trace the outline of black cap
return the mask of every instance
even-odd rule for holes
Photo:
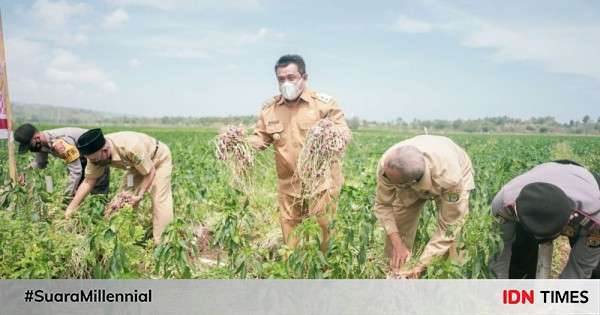
[[[537,237],[544,238],[551,238],[560,233],[569,220],[570,215],[577,205],[567,196],[563,190],[556,186],[548,183],[536,182],[524,186],[516,200],[517,216],[524,229]]]
[[[81,135],[78,139],[76,146],[79,151],[81,155],[89,155],[94,153],[102,149],[106,142],[104,137],[100,128],[98,128],[89,130]]]
[[[38,130],[32,125],[27,123],[20,126],[15,130],[14,135],[14,139],[19,143],[19,147],[18,151],[20,155],[26,152],[30,149],[30,144],[33,137]]]

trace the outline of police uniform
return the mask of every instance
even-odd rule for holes
[[[46,130],[41,132],[49,143],[41,147],[40,151],[36,153],[36,158],[30,166],[41,169],[46,168],[48,161],[48,154],[61,159],[66,163],[69,173],[68,183],[66,189],[68,194],[72,196],[80,185],[84,178],[84,171],[88,162],[84,157],[80,155],[76,147],[76,143],[79,138],[86,130],[79,128],[60,128],[56,129]],[[101,175],[93,189],[92,194],[107,194],[109,189],[109,171],[107,168],[104,173]],[[27,142],[31,141],[30,137]]]
[[[598,178],[588,170],[583,167],[571,162],[560,161],[541,164],[513,179],[500,190],[493,200],[492,205],[492,214],[496,217],[504,243],[503,251],[490,260],[490,270],[499,278],[535,278],[536,272],[538,248],[538,242],[527,228],[526,222],[519,218],[525,210],[523,206],[519,206],[517,202],[525,187],[542,184],[550,184],[557,187],[572,202],[572,206],[558,208],[556,215],[562,215],[568,217],[574,209],[578,214],[577,218],[559,226],[558,232],[569,237],[572,249],[568,261],[558,278],[569,279],[586,279],[591,277],[594,270],[598,271],[600,259],[600,192]],[[554,198],[553,194],[543,199]],[[545,207],[551,208],[552,204]]]
[[[331,167],[331,176],[319,187],[320,193],[311,204],[305,204],[299,199],[301,191],[301,181],[295,174],[298,158],[304,145],[309,129],[322,119],[327,118],[333,122],[335,126],[343,129],[350,134],[342,111],[335,100],[328,95],[305,89],[296,101],[286,103],[284,98],[280,95],[273,97],[265,102],[259,118],[255,126],[253,134],[249,139],[250,143],[257,149],[264,149],[271,144],[274,146],[276,167],[278,178],[278,202],[280,210],[280,219],[282,226],[294,226],[301,222],[309,213],[323,213],[334,214],[337,208],[337,201],[344,180],[339,163],[335,162]],[[288,235],[284,235],[284,239],[288,241]]]
[[[438,211],[438,228],[426,246],[418,262],[422,267],[428,265],[434,257],[444,255],[449,252],[452,258],[456,258],[455,238],[460,230],[464,216],[469,212],[469,192],[475,188],[474,183],[472,163],[467,153],[450,139],[442,136],[420,135],[401,142],[393,146],[384,153],[378,164],[377,173],[377,187],[374,211],[376,216],[388,235],[397,232],[407,248],[412,249],[415,238],[419,215],[424,205],[427,200],[435,200]],[[391,183],[384,173],[384,163],[391,152],[400,146],[413,146],[423,153],[425,161],[425,169],[422,178],[416,183],[408,187],[404,187]],[[391,242],[386,237],[385,251],[388,257],[391,253]]]
[[[155,169],[155,178],[151,184],[149,192],[151,197],[153,213],[153,236],[155,243],[159,242],[162,233],[173,217],[173,203],[171,185],[172,162],[171,153],[168,146],[154,138],[142,133],[125,131],[108,134],[104,137],[111,147],[111,160],[109,165],[126,171],[120,190],[130,190],[137,195],[142,188],[141,184],[144,177],[149,174],[153,165]],[[103,166],[89,162],[86,172],[86,178],[99,178],[108,166]],[[134,184],[130,187],[128,183],[130,175]]]

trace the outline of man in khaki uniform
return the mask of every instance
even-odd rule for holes
[[[89,165],[86,170],[85,179],[66,211],[65,216],[69,217],[76,211],[79,204],[83,201],[94,185],[95,181],[109,165],[127,171],[120,190],[131,190],[134,194],[134,206],[138,205],[145,193],[149,191],[151,196],[153,212],[153,236],[155,243],[159,242],[162,233],[173,217],[173,203],[171,189],[171,176],[172,166],[171,153],[167,145],[143,133],[125,131],[109,134],[104,137],[100,129],[92,129],[82,135],[77,142],[77,148],[88,159]]]
[[[311,204],[307,204],[299,198],[302,187],[299,179],[295,174],[297,161],[305,142],[309,129],[322,119],[327,118],[333,122],[336,127],[343,128],[350,134],[342,111],[335,100],[327,95],[309,90],[306,86],[308,75],[305,70],[304,60],[299,55],[287,55],[281,57],[275,66],[275,70],[281,94],[267,100],[264,104],[253,133],[249,140],[256,149],[264,149],[273,144],[275,151],[276,166],[278,177],[278,202],[280,210],[280,220],[284,241],[293,248],[298,241],[289,238],[293,230],[308,214],[318,213],[317,220],[323,232],[322,251],[326,250],[329,237],[328,225],[329,221],[328,215],[333,215],[337,207],[337,202],[343,181],[342,172],[338,163],[332,164],[331,175],[321,187],[322,191],[316,199]]]
[[[473,169],[470,159],[464,150],[448,138],[440,136],[421,135],[398,143],[386,151],[378,163],[377,176],[377,189],[374,212],[387,233],[385,252],[390,258],[390,267],[408,278],[418,278],[428,264],[436,257],[450,253],[453,258],[456,254],[455,238],[458,234],[464,217],[468,213],[469,192],[474,189]],[[438,211],[438,228],[426,246],[415,267],[411,270],[401,268],[410,256],[416,232],[420,212],[424,204],[429,199],[435,200]]]
[[[63,160],[66,164],[69,172],[69,176],[66,189],[66,193],[70,198],[74,195],[78,187],[83,181],[84,175],[84,171],[87,165],[86,159],[80,155],[76,147],[76,143],[79,138],[86,130],[79,128],[62,128],[40,131],[34,126],[30,124],[23,124],[16,129],[14,134],[16,142],[19,142],[19,153],[23,154],[29,151],[36,153],[36,158],[29,166],[30,168],[39,169],[47,168],[49,154]],[[107,194],[109,186],[109,172],[108,168],[96,182],[91,194]]]

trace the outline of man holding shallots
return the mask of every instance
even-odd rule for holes
[[[264,104],[253,133],[248,139],[254,148],[262,150],[273,144],[275,151],[276,166],[278,177],[278,201],[284,242],[293,248],[298,241],[290,236],[294,228],[305,218],[314,214],[323,232],[321,250],[326,251],[329,238],[328,226],[331,216],[335,213],[343,179],[339,160],[350,137],[350,132],[341,109],[335,100],[329,96],[308,89],[306,83],[308,79],[304,61],[300,55],[285,55],[280,58],[274,67],[279,86],[280,94],[267,100]],[[315,149],[322,150],[318,152],[310,152]]]
[[[160,141],[143,133],[125,131],[108,134],[104,136],[100,128],[89,130],[81,135],[77,142],[77,148],[81,154],[87,158],[89,164],[85,174],[85,178],[65,212],[65,217],[70,218],[77,210],[80,204],[86,197],[94,186],[95,182],[108,167],[115,167],[126,171],[120,191],[115,203],[111,202],[105,216],[110,216],[111,212],[127,203],[136,208],[146,193],[150,194],[152,205],[153,237],[155,245],[159,243],[161,235],[173,218],[173,203],[171,186],[172,160],[171,152],[168,146]]]
[[[467,153],[450,139],[442,136],[420,135],[401,142],[388,149],[380,159],[377,170],[377,187],[374,213],[384,228],[387,235],[384,253],[390,258],[390,268],[393,274],[402,278],[418,278],[432,259],[449,254],[451,259],[457,257],[455,239],[459,232],[465,216],[469,210],[469,192],[475,188],[474,183],[472,163]],[[414,267],[409,268],[407,263],[411,255],[420,213],[426,201],[431,199],[435,201],[437,210],[438,227],[418,259]]]

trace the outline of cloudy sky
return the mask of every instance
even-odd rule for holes
[[[406,119],[448,119],[506,115],[523,118],[550,115],[562,120],[579,119],[587,113],[595,118],[600,117],[600,1],[451,1],[328,1],[228,0],[101,0],[97,1],[57,0],[18,1],[0,0],[4,25],[10,92],[13,101],[68,106],[150,116],[179,115],[191,116],[256,114],[264,100],[278,92],[272,66],[281,54],[298,53],[306,58],[310,87],[337,98],[347,115],[377,120]]]

